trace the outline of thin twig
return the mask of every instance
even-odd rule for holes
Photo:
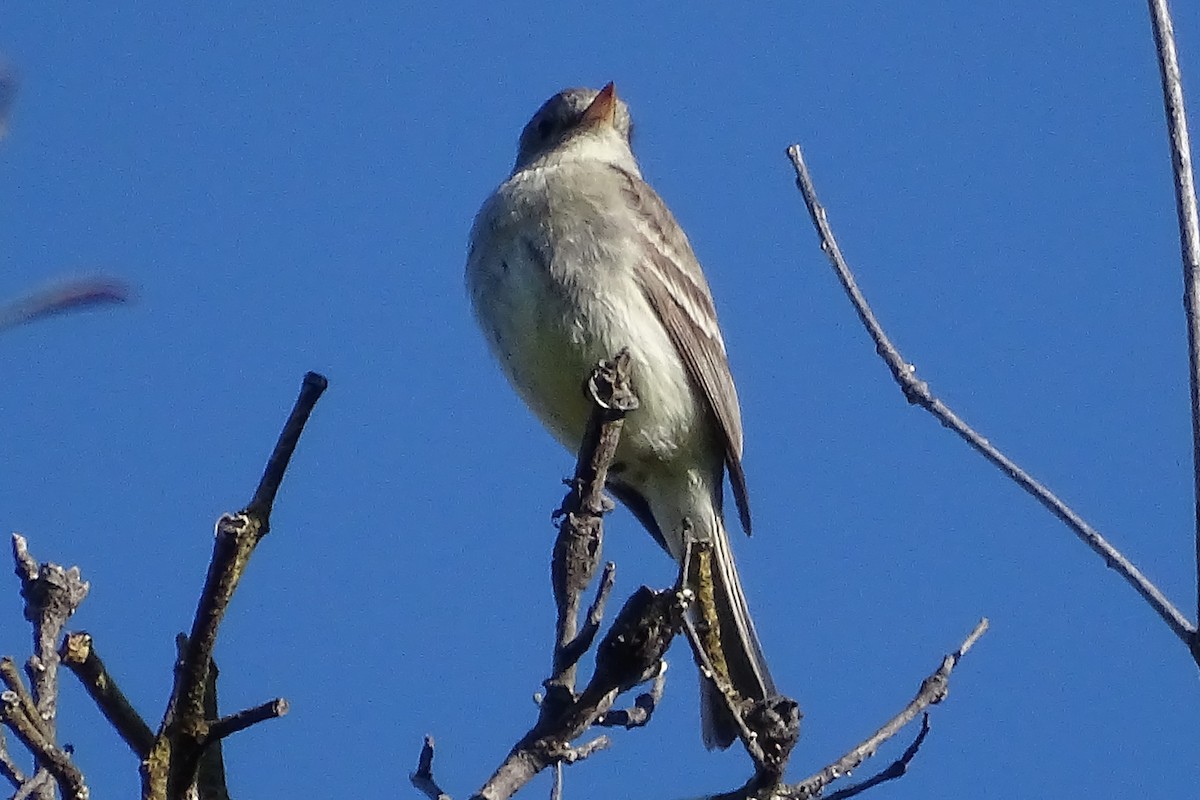
[[[611,746],[611,741],[608,736],[601,735],[580,746],[565,745],[552,752],[556,765],[569,764],[574,764],[586,759],[592,755]]]
[[[906,361],[884,331],[866,301],[837,245],[824,208],[820,204],[800,147],[793,144],[787,151],[796,172],[797,182],[820,238],[821,244],[859,317],[875,344],[876,350],[885,362],[908,401],[925,409],[1042,504],[1064,523],[1142,596],[1184,643],[1191,647],[1196,629],[1150,580],[1079,515],[1048,489],[1001,452],[934,396],[928,384],[916,377],[915,367]]]
[[[923,681],[917,695],[906,707],[871,736],[832,764],[801,782],[776,793],[775,797],[790,800],[806,800],[817,797],[830,783],[849,774],[877,751],[882,744],[891,738],[931,705],[941,702],[947,695],[949,678],[956,665],[988,628],[988,620],[982,619],[955,652],[945,656],[937,670]]]
[[[1166,0],[1149,0],[1149,7],[1160,72],[1173,174],[1185,289],[1184,298],[1189,350],[1189,377],[1193,438],[1197,615],[1200,620],[1200,226],[1180,68],[1176,49],[1173,25]],[[1195,659],[1200,665],[1200,638],[1194,631],[1190,644]]]
[[[319,399],[328,387],[328,380],[318,373],[309,372],[304,375],[301,389],[293,408],[286,421],[253,497],[245,510],[245,514],[262,517],[262,534],[269,532],[269,522],[276,496],[302,433]]]
[[[899,758],[886,768],[870,778],[862,782],[834,792],[827,796],[824,800],[844,800],[862,793],[882,783],[902,777],[907,773],[908,766],[915,757],[928,734],[930,730],[929,713],[925,712],[922,717],[922,722],[920,730],[914,740]]]
[[[650,691],[638,695],[632,707],[609,711],[596,720],[595,725],[605,727],[622,727],[628,730],[646,726],[650,721],[665,692],[666,675],[668,667],[667,662],[662,661]]]
[[[592,603],[586,615],[584,625],[572,639],[559,647],[561,664],[576,666],[584,654],[590,649],[601,626],[603,613],[615,582],[615,563],[607,562],[603,571]]]

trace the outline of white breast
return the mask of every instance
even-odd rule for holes
[[[644,296],[634,274],[645,263],[629,214],[621,214],[621,197],[614,184],[605,184],[600,166],[566,163],[516,174],[493,194],[476,218],[467,268],[467,283],[478,320],[505,373],[522,398],[563,445],[573,452],[578,448],[589,408],[582,387],[595,363],[627,345],[633,357],[633,381],[641,406],[627,421],[618,458],[629,462],[694,460],[694,448],[702,443],[695,430],[707,425],[694,388],[671,340]]]

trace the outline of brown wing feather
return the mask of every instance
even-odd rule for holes
[[[743,529],[750,534],[751,522],[745,476],[742,466],[743,436],[738,401],[710,290],[686,236],[666,206],[653,189],[635,175],[613,166],[623,177],[623,189],[636,216],[637,228],[645,240],[652,263],[640,273],[643,290],[682,358],[692,379],[701,390],[714,416],[725,445],[725,461]]]

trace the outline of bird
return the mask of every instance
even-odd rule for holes
[[[470,232],[465,279],[474,314],[492,353],[518,395],[557,440],[574,453],[580,446],[591,407],[582,387],[595,365],[625,347],[630,352],[630,377],[640,405],[627,415],[606,486],[678,563],[684,559],[687,535],[711,544],[716,634],[734,691],[746,701],[760,701],[777,695],[743,592],[723,514],[724,476],[728,475],[742,528],[750,534],[751,521],[743,459],[743,431],[738,399],[711,291],[688,239],[662,199],[644,179],[631,146],[632,119],[611,82],[602,89],[570,88],[549,97],[523,128],[512,173],[481,206]],[[701,675],[702,740],[709,749],[728,748],[740,729],[713,680]]]

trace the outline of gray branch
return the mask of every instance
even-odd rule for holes
[[[1166,0],[1148,0],[1161,80],[1176,200],[1185,291],[1184,298],[1189,350],[1189,378],[1193,435],[1193,451],[1195,515],[1195,551],[1197,575],[1197,615],[1200,620],[1200,228],[1188,130],[1183,95],[1181,72],[1176,49],[1173,25]],[[1200,665],[1200,636],[1193,630],[1189,643],[1194,658]]]
[[[792,145],[787,151],[796,172],[797,184],[819,236],[822,250],[826,253],[842,286],[874,343],[877,352],[884,361],[908,401],[926,410],[1059,518],[1086,544],[1135,589],[1189,648],[1193,647],[1196,629],[1153,583],[1095,529],[1058,497],[984,438],[935,396],[927,383],[917,378],[915,366],[906,361],[881,326],[867,302],[841,252],[830,226],[825,209],[819,202],[813,182],[799,145]]]

